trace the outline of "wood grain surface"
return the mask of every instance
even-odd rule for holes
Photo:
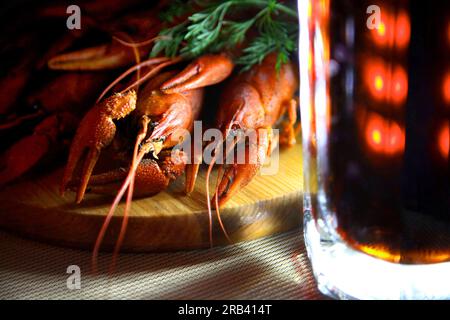
[[[0,191],[0,227],[32,238],[46,241],[58,245],[88,249],[92,248],[102,223],[113,198],[88,194],[80,206],[74,203],[74,193],[68,192],[63,198],[59,195],[58,188],[62,173],[62,167],[53,172],[31,179],[25,179]],[[225,226],[233,241],[238,242],[253,239],[299,227],[301,223],[302,179],[301,146],[297,145],[292,148],[280,150],[279,167],[275,175],[259,175],[245,188],[240,191],[221,211],[221,216]],[[153,197],[134,200],[122,251],[160,251],[202,248],[209,247],[208,220],[205,191],[205,169],[202,168],[194,192],[188,196],[183,193],[184,177],[180,178],[171,185],[169,189]],[[103,250],[110,250],[116,241],[122,218],[124,203],[120,204],[105,236]],[[214,211],[213,245],[223,245],[228,243],[220,230]]]

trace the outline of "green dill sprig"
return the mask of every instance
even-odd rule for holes
[[[196,6],[201,6],[201,10],[191,15],[187,21],[170,28],[165,29],[160,32],[160,38],[156,43],[151,53],[152,57],[162,54],[171,57],[178,55],[188,59],[194,58],[205,53],[212,53],[231,49],[243,44],[249,30],[253,28],[257,31],[256,35],[242,50],[242,54],[236,59],[236,63],[243,66],[242,70],[246,70],[259,63],[271,52],[278,52],[277,61],[277,70],[288,61],[290,56],[296,50],[296,39],[298,27],[296,20],[288,22],[285,15],[297,19],[297,12],[276,0],[227,0],[202,3],[195,1]],[[252,7],[260,9],[253,18],[243,21],[230,20],[229,15],[230,11],[234,13],[239,10],[247,10]],[[191,2],[184,5],[192,6]]]
[[[169,57],[173,57],[177,55],[182,42],[185,36],[184,31],[187,25],[187,21],[171,28],[164,29],[160,32],[158,38],[160,39],[156,41],[150,54],[151,58],[157,56],[162,52],[164,52],[165,56]]]

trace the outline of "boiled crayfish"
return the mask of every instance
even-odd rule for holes
[[[265,58],[260,65],[256,65],[246,72],[231,78],[221,97],[217,118],[216,125],[222,132],[225,142],[233,130],[254,131],[256,139],[245,145],[245,141],[236,141],[224,150],[220,150],[221,145],[215,148],[216,153],[209,165],[206,177],[206,184],[207,202],[210,219],[210,243],[212,243],[211,202],[209,188],[210,175],[219,152],[224,152],[226,156],[234,153],[233,147],[240,143],[244,143],[245,151],[245,161],[240,164],[235,161],[226,168],[215,189],[214,202],[219,223],[226,237],[230,240],[220,218],[220,208],[237,192],[249,184],[256,175],[273,149],[273,139],[272,128],[285,114],[287,119],[281,123],[280,145],[291,146],[296,143],[294,126],[296,122],[297,104],[294,95],[298,87],[297,74],[294,65],[290,62],[282,65],[278,72],[276,66],[277,56],[275,52]],[[194,165],[190,175],[195,178],[198,165]],[[187,187],[187,192],[191,192],[194,184],[192,181]]]
[[[139,68],[146,66],[153,66],[144,76],[130,85],[121,92],[117,93],[97,103],[83,118],[73,140],[60,190],[63,194],[72,179],[78,163],[83,157],[87,157],[82,166],[81,178],[77,188],[77,202],[81,202],[87,188],[96,193],[105,193],[118,192],[98,237],[94,251],[95,258],[112,215],[120,200],[128,188],[127,204],[125,209],[123,227],[114,252],[118,252],[125,231],[128,212],[135,186],[139,195],[152,195],[165,189],[169,183],[183,172],[187,161],[186,156],[183,152],[167,153],[162,152],[179,143],[180,137],[176,135],[180,129],[191,130],[194,121],[199,115],[204,93],[203,87],[219,83],[231,74],[233,67],[232,60],[225,54],[200,56],[180,72],[174,71],[159,73],[165,66],[178,63],[180,59],[157,58],[144,61],[123,74],[127,75]],[[134,143],[133,154],[127,168],[121,168],[98,175],[91,176],[102,149],[110,145],[117,134],[115,121],[126,117],[130,122],[140,128]],[[134,88],[145,83],[137,93]]]

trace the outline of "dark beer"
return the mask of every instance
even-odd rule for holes
[[[357,1],[330,1],[330,10],[326,13],[318,13],[316,8],[312,14],[323,14],[322,26],[329,36],[323,36],[323,57],[329,56],[327,74],[329,78],[327,114],[320,119],[318,103],[313,104],[311,120],[316,141],[309,141],[309,152],[316,158],[317,188],[312,200],[312,211],[317,219],[323,219],[345,243],[358,250],[382,259],[403,264],[424,264],[450,261],[450,208],[449,141],[450,98],[450,1]],[[311,38],[314,81],[319,78],[317,64],[319,45]],[[374,29],[376,7],[368,8],[375,4],[380,8],[381,19]],[[318,121],[327,121],[326,135],[320,130]]]

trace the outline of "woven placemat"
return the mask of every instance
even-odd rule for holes
[[[121,254],[115,274],[109,277],[105,274],[92,275],[90,271],[91,252],[57,247],[29,240],[1,231],[0,236],[0,299],[7,299],[320,299],[324,298],[318,291],[305,250],[301,230],[291,232],[231,246],[204,250],[180,252],[140,254]],[[67,280],[70,275],[66,273],[69,265],[78,265],[81,271],[81,289],[68,289]],[[110,260],[110,254],[103,254],[99,260],[100,266],[106,267]]]

